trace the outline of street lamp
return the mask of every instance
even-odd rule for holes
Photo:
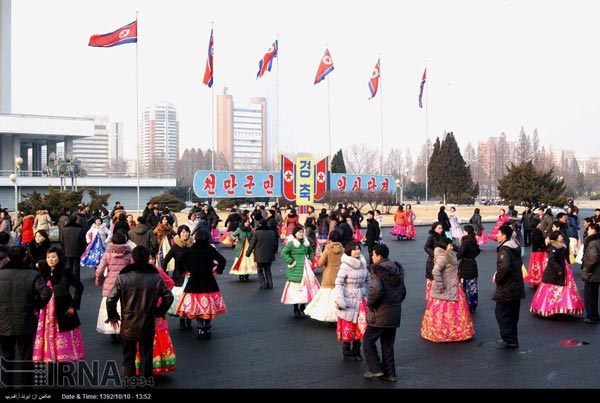
[[[14,212],[15,210],[15,217],[18,213],[18,187],[17,183],[18,171],[23,163],[24,162],[22,158],[18,156],[15,156],[15,160],[14,173],[9,176],[9,180],[14,184],[15,195],[14,197],[15,207]]]
[[[398,206],[398,194],[400,188],[401,190],[401,180],[399,179],[395,179],[396,191],[396,203]]]

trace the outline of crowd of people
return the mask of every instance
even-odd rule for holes
[[[235,257],[228,270],[243,283],[256,274],[260,290],[274,290],[271,265],[278,254],[287,267],[285,282],[282,286],[281,303],[293,306],[293,315],[298,319],[309,317],[334,327],[346,362],[366,361],[365,377],[396,381],[393,345],[401,317],[401,305],[406,296],[403,265],[389,259],[389,248],[381,241],[381,212],[372,209],[363,216],[359,209],[341,204],[331,211],[309,207],[302,223],[296,209],[258,206],[251,212],[234,205],[223,224],[212,205],[195,203],[186,222],[179,225],[175,213],[150,202],[136,221],[118,201],[111,212],[103,208],[89,213],[89,206],[81,205],[74,212],[68,207],[57,221],[61,248],[52,247],[48,234],[52,221],[45,208],[32,215],[21,214],[14,223],[6,210],[0,210],[0,331],[2,356],[14,360],[16,346],[22,359],[57,366],[86,359],[78,313],[84,288],[80,278],[82,265],[95,269],[94,284],[103,288],[95,327],[98,333],[110,335],[111,343],[123,343],[123,375],[148,377],[176,370],[176,353],[170,337],[167,315],[178,318],[181,331],[192,329],[195,320],[198,339],[211,340],[214,319],[228,312],[216,278],[225,272],[228,263],[218,249],[233,246]],[[465,226],[452,206],[449,215],[443,205],[423,245],[427,256],[425,267],[425,308],[421,324],[421,337],[432,342],[455,342],[473,339],[475,330],[472,319],[478,308],[478,255],[489,238],[498,242],[495,284],[496,317],[500,331],[499,348],[517,349],[520,300],[525,298],[524,283],[537,288],[529,311],[542,316],[586,313],[585,323],[599,324],[598,297],[600,282],[600,211],[583,221],[583,242],[579,242],[579,221],[576,206],[570,205],[565,214],[543,209],[537,218],[528,206],[520,217],[512,205],[506,213],[502,208],[498,220],[486,237],[478,207]],[[416,239],[415,214],[409,205],[398,206],[390,233],[399,240]],[[570,264],[582,263],[583,299],[578,292]],[[528,270],[522,260],[524,247],[532,247]],[[6,386],[14,382],[9,373],[2,372]],[[322,268],[321,283],[313,270]],[[380,340],[381,357],[375,344]]]

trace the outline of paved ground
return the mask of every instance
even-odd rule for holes
[[[599,386],[597,357],[600,352],[600,327],[584,324],[581,319],[568,317],[545,319],[530,314],[528,310],[533,294],[532,287],[526,287],[527,298],[522,304],[519,328],[521,347],[515,351],[497,350],[494,346],[499,334],[494,315],[494,303],[490,300],[494,287],[491,281],[496,256],[494,243],[486,246],[478,259],[479,269],[480,306],[473,318],[476,331],[475,338],[471,342],[436,344],[420,339],[420,324],[424,308],[424,277],[425,255],[423,248],[427,227],[417,227],[418,239],[414,241],[398,241],[389,236],[389,229],[385,230],[385,241],[391,248],[392,258],[401,262],[406,268],[407,298],[403,305],[402,323],[397,335],[395,346],[398,381],[392,384],[363,378],[364,363],[349,363],[342,360],[341,343],[336,340],[335,329],[309,318],[295,319],[291,307],[282,305],[280,299],[285,277],[285,266],[279,257],[273,267],[275,288],[272,292],[259,290],[255,275],[250,283],[242,283],[234,276],[225,274],[218,279],[228,310],[227,314],[216,319],[213,324],[213,338],[209,341],[198,340],[194,331],[181,331],[175,318],[170,318],[171,334],[177,355],[177,372],[158,377],[158,388],[477,388],[595,388]],[[94,287],[92,271],[88,270],[82,275],[85,289],[80,313],[87,360],[121,360],[121,345],[111,345],[108,336],[98,334],[95,329],[98,308],[101,298],[100,288]],[[591,344],[578,347],[561,347],[558,342],[566,339],[581,339]],[[230,267],[233,259],[233,249],[219,245]],[[579,268],[577,264],[574,269],[580,291]]]

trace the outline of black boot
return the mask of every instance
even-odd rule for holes
[[[247,283],[248,282],[250,281],[249,276],[247,273],[245,276],[244,274],[244,279]]]
[[[294,316],[297,317],[302,317],[298,304],[294,304]]]
[[[239,275],[239,281],[244,281],[244,275]]]
[[[357,361],[361,361],[364,359],[363,358],[360,353],[361,343],[361,341],[359,340],[354,340],[352,344],[352,352],[355,360]]]
[[[185,321],[186,319],[186,329],[191,330],[192,328],[192,323],[191,319],[186,318]]]
[[[269,268],[265,268],[265,272],[266,278],[267,289],[273,289],[273,283],[271,271],[270,266]]]
[[[352,352],[351,348],[351,344],[348,342],[344,342],[343,345],[343,354],[344,360],[349,361],[355,361],[355,358]]]
[[[301,304],[300,307],[300,316],[302,317],[306,317],[308,316],[304,313],[305,307],[306,309],[306,304]]]
[[[186,328],[186,318],[180,318],[179,321],[179,329],[181,330],[185,330]]]
[[[211,332],[211,320],[205,320],[204,329],[204,339],[206,340],[210,340],[212,335]]]
[[[204,319],[197,319],[198,326],[197,327],[197,332],[198,336],[200,339],[204,339],[205,334],[205,330],[204,329],[205,323]]]

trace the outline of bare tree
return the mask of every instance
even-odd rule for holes
[[[351,147],[344,150],[343,154],[347,169],[349,173],[360,174],[372,174],[376,172],[376,165],[379,158],[379,151],[372,148],[365,144],[358,144],[354,143]]]
[[[406,149],[404,166],[408,171],[408,175],[409,179],[414,177],[413,176],[414,171],[413,160],[412,155],[409,148],[407,147]]]
[[[402,155],[401,149],[391,148],[388,154],[387,159],[385,165],[384,174],[392,175],[395,178],[399,178],[403,170]]]

